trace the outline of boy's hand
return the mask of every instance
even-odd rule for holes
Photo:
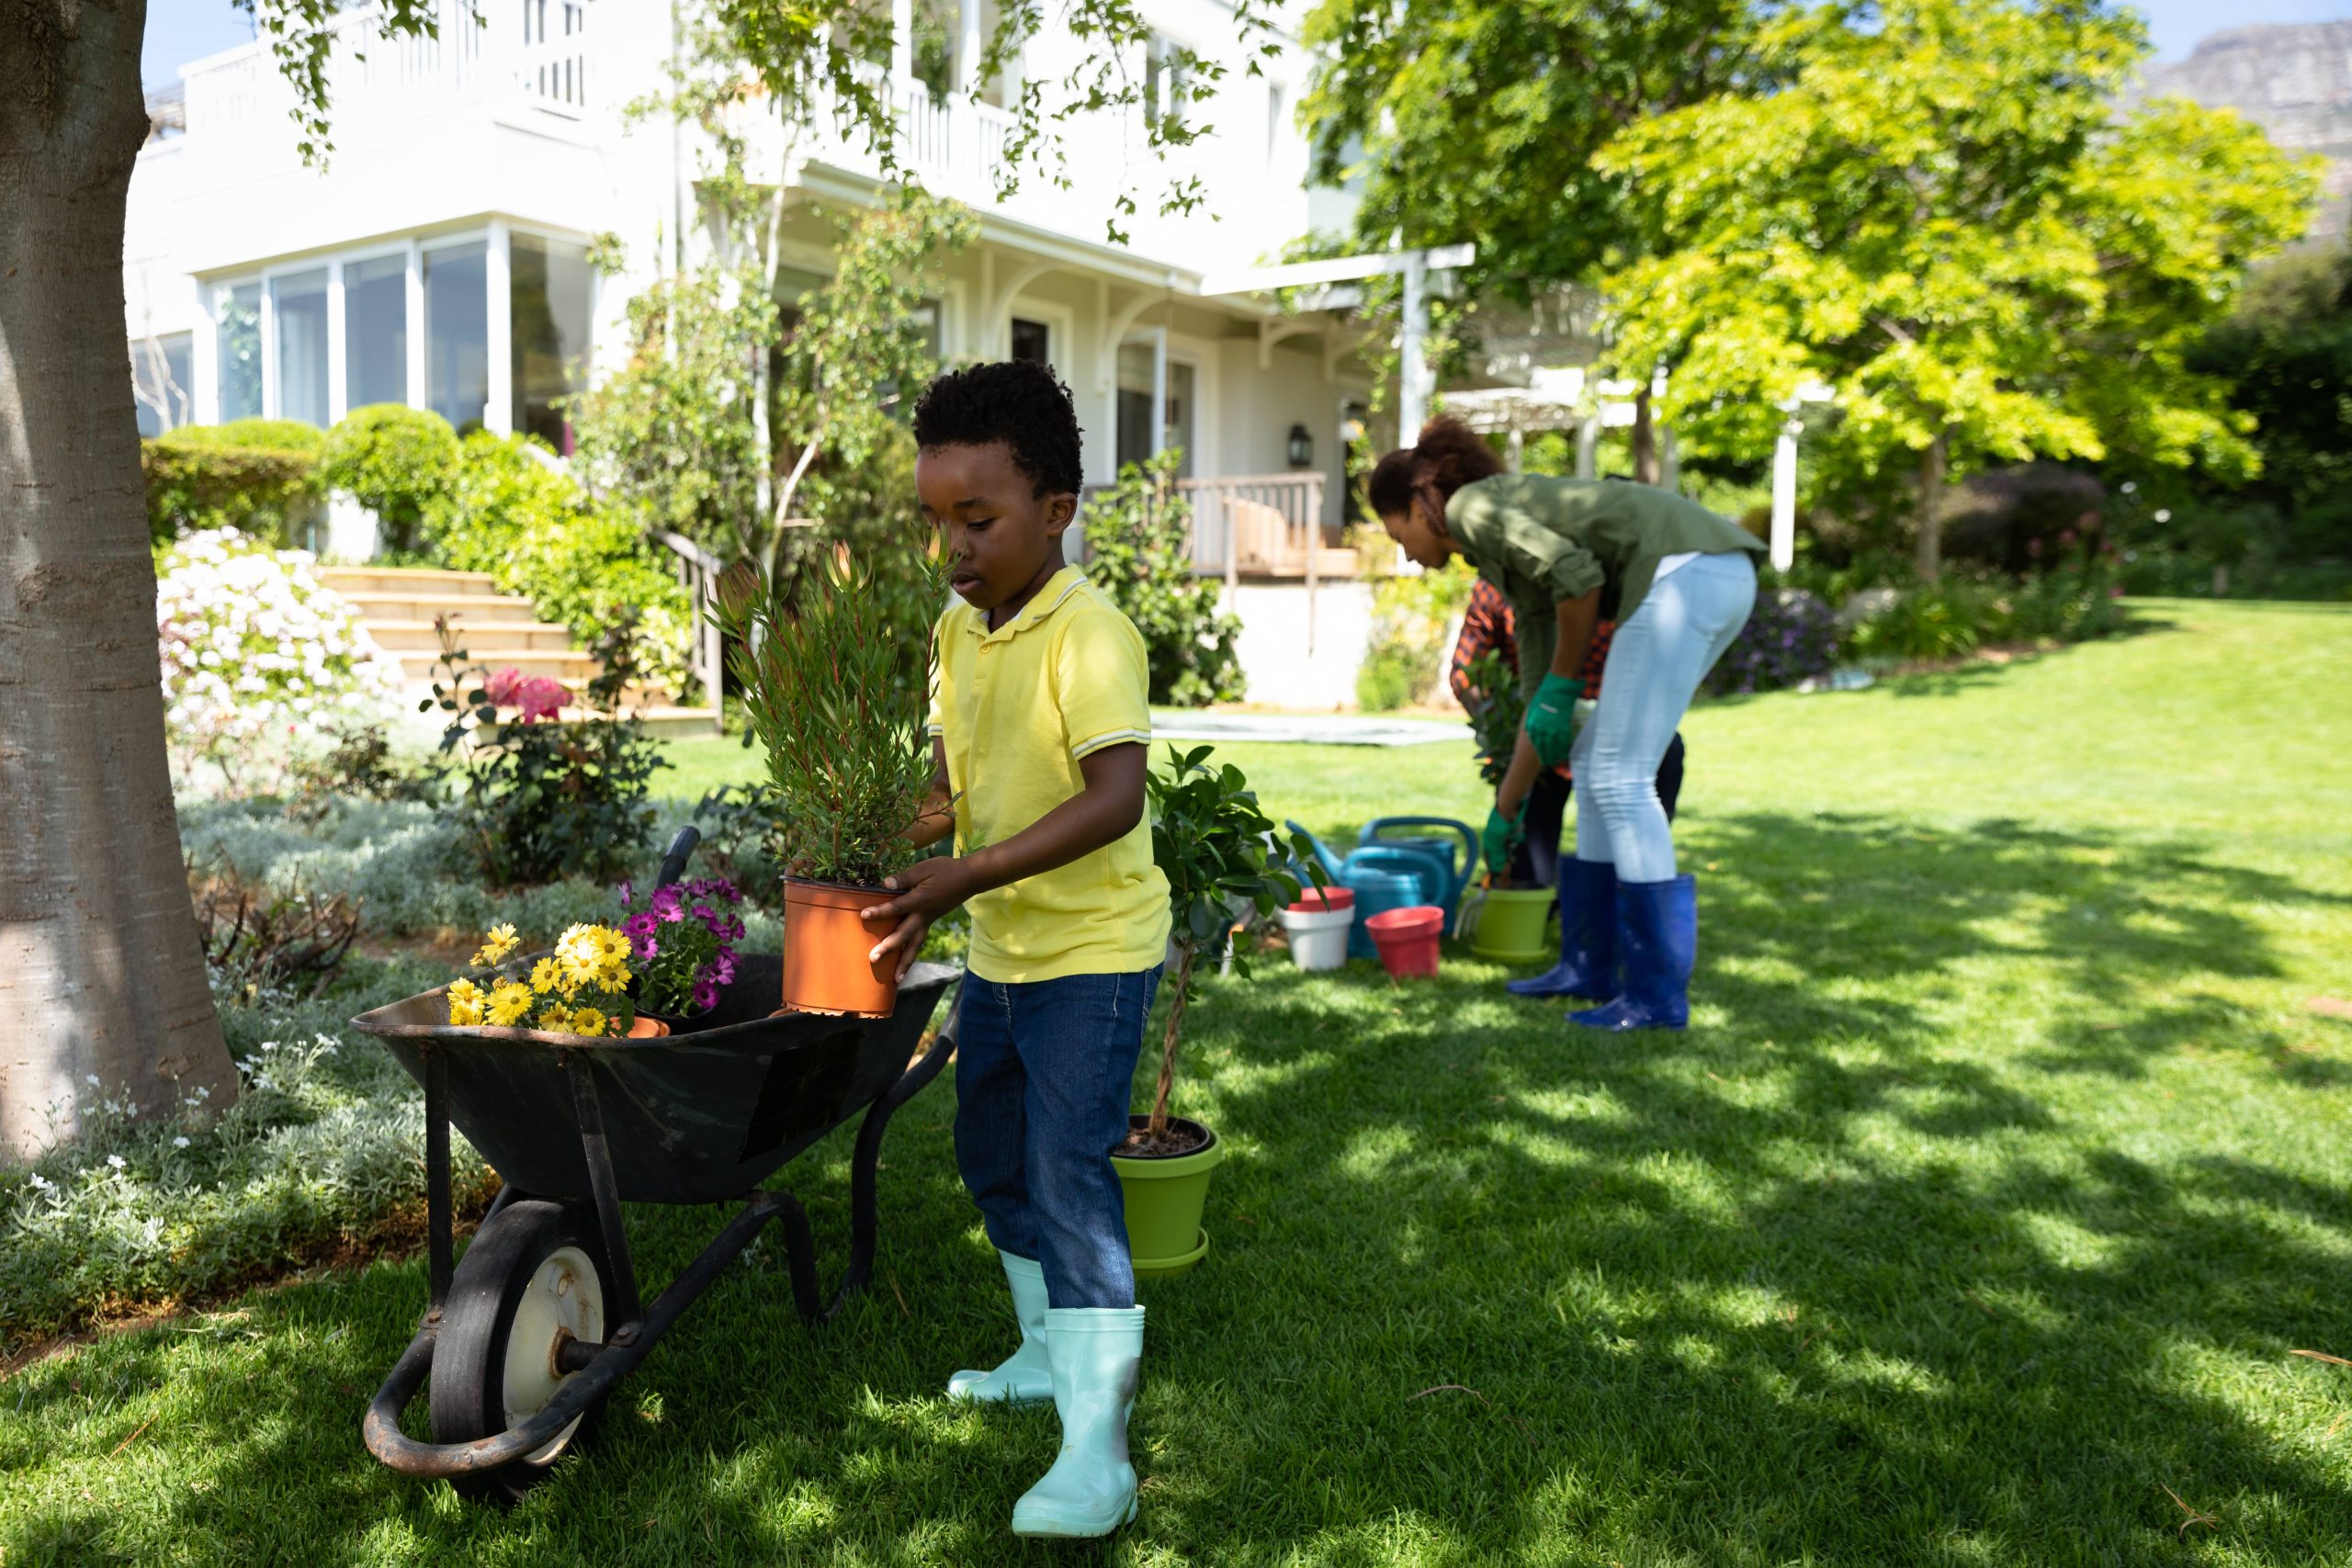
[[[864,920],[897,919],[897,927],[870,951],[869,962],[877,962],[892,951],[900,953],[898,975],[902,980],[916,961],[930,924],[941,914],[963,902],[967,896],[959,861],[951,857],[936,857],[917,862],[884,882],[885,888],[899,896],[860,911]]]

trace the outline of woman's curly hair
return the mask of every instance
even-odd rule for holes
[[[1390,451],[1377,462],[1366,482],[1366,499],[1375,515],[1383,517],[1410,513],[1417,499],[1428,508],[1430,515],[1442,522],[1446,503],[1461,487],[1503,472],[1503,463],[1485,440],[1459,420],[1442,416],[1424,424],[1415,446]]]

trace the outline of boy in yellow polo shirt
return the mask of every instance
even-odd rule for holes
[[[1063,1427],[1063,1448],[1048,1473],[1015,1504],[1016,1535],[1104,1536],[1136,1517],[1136,1482],[1125,1438],[1140,1360],[1144,1311],[1136,1302],[1121,1189],[1109,1156],[1127,1134],[1131,1085],[1170,931],[1169,886],[1155,863],[1145,805],[1149,721],[1145,644],[1131,621],[1061,555],[1081,483],[1080,433],[1069,390],[1046,366],[1018,360],[946,374],[930,385],[913,416],[923,515],[945,532],[956,594],[937,626],[939,674],[932,720],[938,774],[931,805],[910,836],[926,843],[955,830],[956,854],[920,862],[886,884],[898,897],[866,913],[900,921],[875,950],[910,964],[933,919],[959,903],[969,904],[973,934],[960,1004],[956,1139],[960,1170],[1003,1262],[1023,1336],[1019,1349],[994,1370],[954,1374],[951,1398],[1056,1404]]]

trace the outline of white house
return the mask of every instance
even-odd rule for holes
[[[143,427],[261,415],[327,424],[363,403],[398,401],[437,410],[459,426],[535,434],[561,454],[571,440],[556,400],[621,357],[624,304],[705,238],[694,209],[697,148],[665,118],[625,124],[624,107],[663,87],[674,41],[667,0],[481,0],[479,27],[450,6],[437,39],[373,40],[371,6],[345,12],[332,69],[334,158],[323,172],[301,164],[286,87],[266,42],[186,64],[181,99],[153,105],[160,131],[142,152],[131,187],[126,259],[128,312]],[[1162,181],[1136,114],[1077,123],[1069,137],[1066,186],[1028,172],[1009,198],[996,193],[1010,118],[1000,82],[973,100],[967,74],[995,22],[995,0],[898,0],[896,56],[876,73],[896,106],[903,162],[926,186],[978,210],[981,240],[945,262],[933,310],[943,355],[1035,356],[1055,364],[1078,396],[1091,482],[1109,479],[1119,461],[1178,446],[1196,504],[1198,568],[1226,577],[1248,627],[1245,657],[1258,700],[1311,708],[1349,701],[1369,601],[1340,537],[1348,423],[1370,391],[1355,329],[1341,310],[1286,316],[1268,293],[1204,293],[1310,231],[1344,228],[1348,196],[1306,184],[1307,151],[1294,116],[1308,61],[1292,38],[1250,77],[1228,8],[1217,0],[1142,0],[1158,34],[1234,65],[1204,116],[1216,129],[1175,155],[1174,173],[1200,175],[1211,199],[1200,213],[1163,218],[1153,211]],[[783,258],[808,284],[831,266],[817,205],[870,202],[880,171],[865,151],[817,134],[778,165],[796,194]],[[1026,46],[1018,71],[1057,79],[1078,61],[1076,39],[1046,35]],[[625,243],[627,271],[598,277],[586,248],[607,233]],[[1122,189],[1138,197],[1127,243],[1107,243],[1104,222]],[[1164,77],[1156,49],[1130,66],[1158,92]]]

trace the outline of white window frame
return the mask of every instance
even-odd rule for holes
[[[1076,383],[1078,365],[1075,308],[1023,294],[1014,297],[1005,314],[1004,337],[983,354],[987,359],[1010,359],[1012,352],[1012,321],[1015,317],[1042,323],[1049,330],[1047,364],[1068,382]]]
[[[550,225],[515,224],[501,217],[484,223],[339,247],[199,280],[203,308],[191,351],[192,416],[196,423],[220,423],[219,334],[222,295],[249,285],[258,287],[261,369],[261,418],[281,418],[274,290],[278,278],[324,268],[327,272],[329,423],[348,415],[348,346],[345,318],[345,266],[389,256],[404,257],[407,333],[406,406],[427,408],[428,337],[423,265],[427,252],[478,243],[485,246],[485,314],[489,376],[482,427],[500,435],[513,434],[512,239],[517,233],[573,245],[593,245],[594,237]],[[594,379],[605,279],[592,277],[586,369]],[[952,285],[944,292],[943,310],[952,319],[962,312],[962,290]]]

